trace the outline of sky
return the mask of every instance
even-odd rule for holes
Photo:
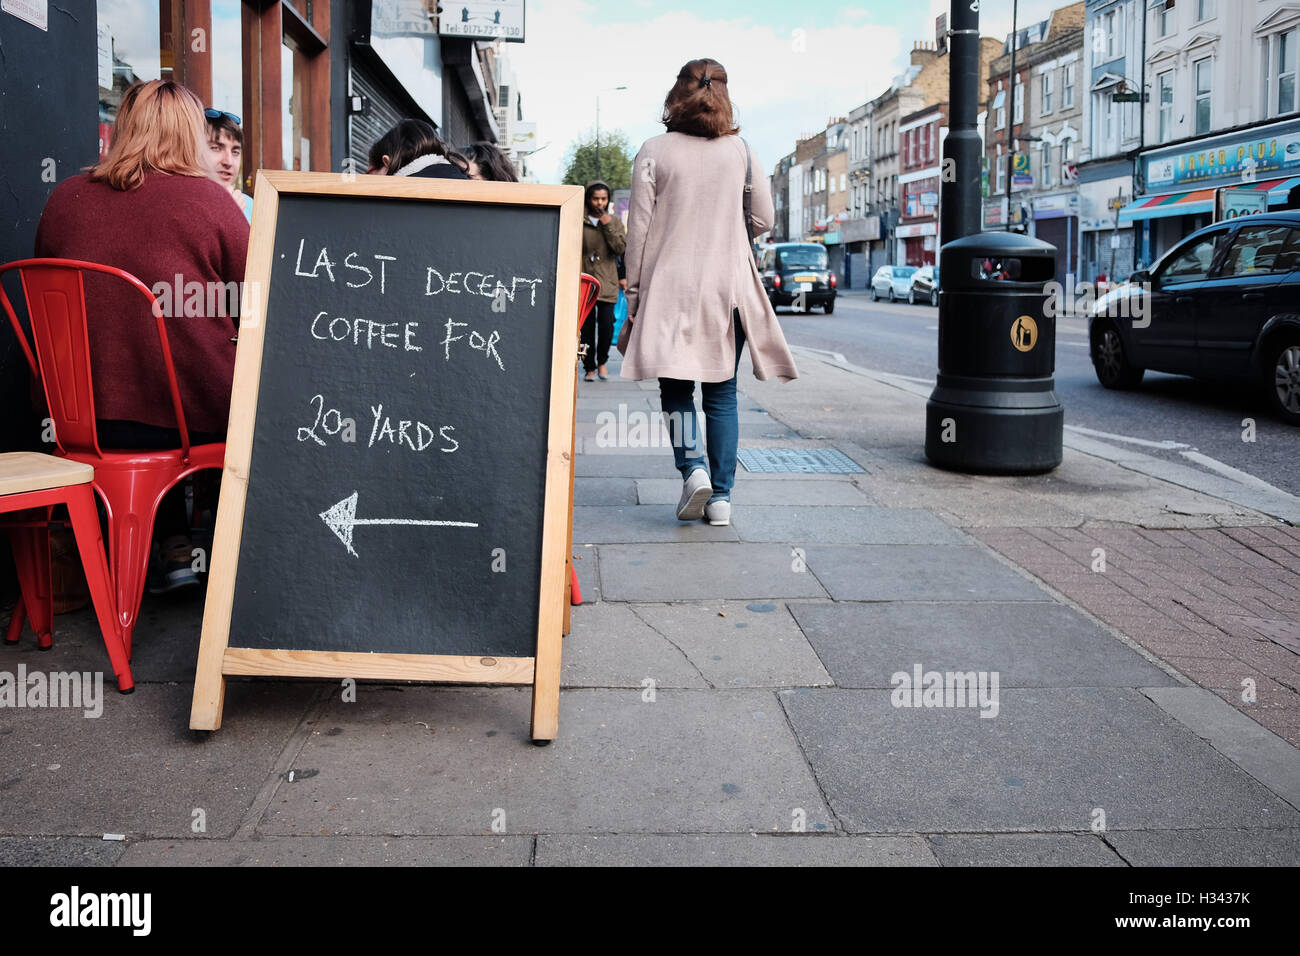
[[[768,172],[800,136],[821,130],[830,116],[841,116],[887,89],[893,78],[907,67],[914,40],[934,41],[935,16],[950,9],[948,0],[868,0],[854,4],[820,0],[711,0],[707,3],[672,0],[527,0],[525,43],[504,44],[523,99],[524,120],[538,123],[537,142],[542,148],[529,163],[541,182],[559,182],[563,175],[565,154],[572,140],[595,129],[598,92],[601,131],[622,130],[634,146],[664,131],[659,119],[664,98],[682,64],[696,57],[708,56],[724,64],[742,136],[749,140]],[[1004,39],[1011,29],[1012,0],[981,0],[980,33]],[[1021,27],[1044,18],[1066,0],[1019,0],[1018,23]]]

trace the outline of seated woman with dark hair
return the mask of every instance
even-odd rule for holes
[[[465,147],[461,151],[468,161],[468,174],[471,179],[504,182],[519,182],[518,176],[506,155],[494,144],[480,140]]]
[[[213,179],[202,103],[187,88],[170,82],[152,81],[133,85],[122,97],[109,153],[103,162],[58,184],[48,200],[37,228],[35,256],[86,260],[126,270],[151,289],[185,287],[196,281],[206,290],[243,282],[250,226],[228,190]],[[178,448],[180,443],[155,320],[145,299],[121,280],[100,274],[84,275],[98,442],[103,449],[144,449]],[[234,369],[237,303],[206,293],[200,315],[194,315],[186,303],[160,297],[159,306],[171,305],[166,327],[192,444],[225,441]],[[162,549],[164,575],[150,589],[156,592],[198,583],[193,571],[183,486],[177,485],[160,503],[154,528]]]
[[[431,124],[421,120],[408,118],[400,121],[372,146],[369,155],[371,173],[399,176],[416,176],[427,178],[467,179],[468,161],[439,137]]]

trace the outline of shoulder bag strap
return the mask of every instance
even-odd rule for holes
[[[752,216],[752,170],[750,153],[747,142],[741,137],[741,142],[744,148],[746,165],[745,183],[742,198],[744,230],[747,246],[752,238],[751,228]]]

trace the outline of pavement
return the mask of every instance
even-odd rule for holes
[[[820,456],[846,471],[738,471],[731,527],[677,522],[672,511],[681,486],[656,412],[657,386],[614,379],[579,386],[574,554],[584,597],[564,646],[559,739],[545,749],[528,745],[529,691],[507,687],[362,683],[349,703],[333,681],[229,680],[223,729],[204,739],[186,729],[203,602],[146,598],[134,648],[135,694],[106,693],[100,718],[63,708],[0,713],[0,865],[586,865],[1196,866],[1300,864],[1300,645],[1300,530],[1261,511],[1068,447],[1061,468],[1041,477],[973,477],[930,469],[923,456],[923,396],[804,354],[796,383],[758,382],[742,371],[741,446],[756,464],[792,452],[804,468]],[[57,618],[54,650],[39,655],[29,633],[18,647],[0,646],[0,669],[88,670],[107,666],[91,615],[86,610]]]

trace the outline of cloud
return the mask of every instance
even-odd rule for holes
[[[563,156],[573,140],[596,124],[596,92],[625,84],[627,91],[600,94],[601,129],[622,129],[635,145],[664,131],[658,121],[665,96],[683,62],[709,55],[725,65],[743,136],[750,141],[768,170],[792,148],[797,135],[821,129],[830,115],[842,115],[885,89],[900,67],[904,41],[893,27],[851,22],[855,18],[825,17],[793,30],[742,18],[708,19],[687,11],[662,12],[634,26],[603,26],[596,4],[577,2],[539,2],[530,7],[527,43],[507,45],[506,54],[518,78],[525,120],[538,122],[538,141],[550,144],[531,164],[541,181],[558,182],[563,175]]]

